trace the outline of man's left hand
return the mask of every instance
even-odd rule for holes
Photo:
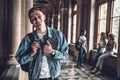
[[[43,46],[43,50],[45,52],[43,53],[52,54],[54,50],[51,45],[49,41],[47,39],[47,43]]]

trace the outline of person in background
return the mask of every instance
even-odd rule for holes
[[[104,54],[101,55],[98,59],[98,61],[95,68],[92,70],[92,73],[96,74],[100,74],[103,66],[104,59],[113,55],[115,51],[116,47],[116,43],[114,37],[115,36],[111,33],[109,33],[108,36],[108,42],[106,46],[106,52],[105,50]]]
[[[86,34],[86,30],[81,30],[81,33],[78,39],[78,43],[80,47],[78,51],[79,51],[77,63],[76,67],[80,67],[78,66],[83,67],[83,64],[82,64],[84,60],[86,52],[87,52],[87,43]]]
[[[105,52],[107,43],[108,42],[106,34],[107,33],[101,32],[101,37],[99,43],[93,43],[97,46],[98,46],[96,54],[95,54],[93,63],[91,67],[90,66],[90,70],[93,70],[94,69],[99,57],[100,56]]]
[[[69,58],[68,57],[68,44],[65,37],[62,32],[59,31],[51,28],[46,25],[45,23],[46,17],[45,10],[43,8],[36,6],[34,6],[34,7],[30,9],[28,15],[31,23],[36,29],[36,30],[26,35],[21,42],[19,47],[15,56],[18,62],[21,66],[22,69],[28,72],[29,76],[29,80],[58,80],[58,77],[60,73],[60,66],[61,68],[60,62],[61,60]],[[31,33],[31,37],[30,35]]]

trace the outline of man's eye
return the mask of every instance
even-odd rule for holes
[[[38,16],[38,18],[41,18],[41,16]]]
[[[35,20],[36,18],[35,17],[31,17],[31,20]]]

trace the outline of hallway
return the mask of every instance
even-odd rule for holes
[[[61,73],[59,77],[59,80],[117,80],[115,79],[114,79],[104,73],[104,74],[95,75],[90,73],[90,69],[89,71],[88,68],[90,66],[86,65],[83,65],[85,66],[81,68],[77,68],[75,67],[76,63],[73,61],[72,57],[68,57],[70,58],[68,60],[64,60],[60,63],[62,64],[61,67]],[[6,68],[3,73],[1,77],[0,76],[0,80],[28,80],[27,74],[23,72],[21,72],[20,67],[13,67],[15,66],[7,68]],[[11,74],[12,73],[14,74]]]
[[[76,68],[75,65],[76,65],[74,61],[73,62],[71,57],[70,60],[65,60],[62,62],[62,66],[61,75],[59,77],[60,80],[113,80],[115,79],[111,79],[110,76],[106,75],[107,74],[103,74],[95,75],[90,73],[90,70],[87,70],[88,66],[84,66],[86,67],[79,69],[81,68]]]

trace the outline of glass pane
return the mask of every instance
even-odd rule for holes
[[[112,32],[115,36],[115,40],[117,44],[118,44],[118,36],[119,34],[118,35],[119,31],[119,17],[115,17],[117,18],[113,18],[112,31]],[[116,52],[118,48],[118,45],[117,46]]]
[[[97,41],[99,41],[100,37],[100,33],[102,32],[106,32],[106,25],[107,11],[107,4],[109,3],[105,3],[99,6],[99,11],[98,24],[98,30]]]
[[[106,18],[105,20],[100,20],[99,22],[99,27],[100,25],[99,29],[100,34],[102,32],[106,32]]]
[[[99,19],[102,19],[106,18],[107,14],[107,3],[103,4],[99,7]]]
[[[119,25],[119,17],[115,18],[113,18],[113,23],[112,28],[112,32],[115,36],[116,42],[118,41],[118,37]]]
[[[115,39],[118,44],[118,40],[119,30],[119,26],[120,22],[119,24],[120,20],[119,22],[120,18],[120,3],[119,5],[120,1],[120,0],[115,0],[114,3],[113,15],[112,19],[113,19],[112,29],[112,33],[115,35]],[[117,45],[117,47],[118,47],[118,46]]]
[[[114,9],[113,16],[115,17],[116,16],[120,16],[120,0],[115,0],[114,3]]]
[[[98,29],[97,41],[99,41],[101,32],[106,32],[106,19],[104,20],[99,20]]]

